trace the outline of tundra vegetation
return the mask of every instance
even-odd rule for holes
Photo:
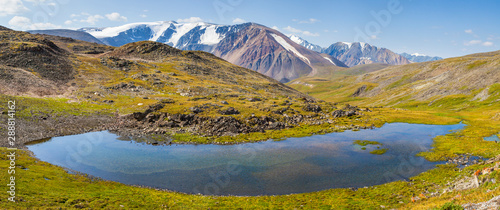
[[[487,79],[483,84],[463,78],[459,88],[434,81],[452,79],[471,72],[498,78],[499,53],[482,54],[427,63],[379,68],[328,69],[322,69],[316,77],[304,77],[289,83],[294,89],[247,69],[237,67],[210,54],[196,51],[180,51],[165,45],[151,42],[139,42],[116,48],[59,37],[35,35],[1,28],[0,33],[0,87],[0,101],[15,100],[18,120],[19,146],[27,142],[43,138],[106,129],[138,136],[152,136],[155,141],[171,141],[175,143],[208,143],[223,144],[242,143],[368,128],[394,122],[437,124],[466,123],[465,129],[434,138],[433,149],[420,155],[431,161],[446,160],[465,154],[494,159],[459,169],[456,164],[444,164],[405,181],[399,181],[358,189],[332,189],[318,192],[275,196],[216,196],[194,195],[137,187],[99,179],[82,174],[69,174],[65,169],[36,159],[26,150],[20,149],[16,158],[16,203],[0,197],[0,207],[9,209],[30,208],[142,208],[146,209],[169,208],[244,208],[355,209],[378,208],[424,209],[454,206],[472,202],[487,201],[500,193],[498,165],[500,146],[494,142],[485,142],[483,138],[500,132],[499,96],[500,85]],[[7,149],[3,146],[0,150],[0,168],[8,168]],[[0,182],[7,183],[10,175],[0,172]],[[447,71],[459,72],[440,78],[438,74]],[[372,145],[377,143],[360,141],[356,144]],[[5,120],[6,109],[2,109],[1,121]],[[374,153],[382,155],[387,150],[379,149]],[[0,133],[5,136],[6,129],[2,127]],[[479,180],[477,185],[470,185],[475,180]],[[414,90],[427,90],[422,93]]]

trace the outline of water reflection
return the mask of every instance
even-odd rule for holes
[[[430,149],[433,137],[446,134],[453,130],[464,128],[464,124],[450,125],[429,125],[393,123],[372,130],[350,131],[283,140],[235,145],[168,145],[154,146],[132,141],[117,140],[118,136],[107,131],[53,138],[44,142],[28,145],[29,149],[41,160],[105,179],[129,184],[142,185],[189,193],[237,195],[285,194],[317,191],[331,188],[348,187],[361,187],[405,179],[432,168],[436,165],[414,155],[420,152]],[[368,145],[364,151],[361,146],[352,144],[354,140],[367,140],[379,142],[383,145]],[[389,150],[383,155],[369,154],[379,146]]]

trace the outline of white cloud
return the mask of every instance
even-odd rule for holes
[[[31,28],[33,29],[31,30],[40,29],[54,29],[61,28],[61,26],[60,25],[56,25],[51,23],[36,23],[32,24]]]
[[[25,7],[21,0],[0,0],[0,16],[14,15],[29,11],[29,9]]]
[[[148,16],[144,14],[141,14],[140,17],[142,18],[146,18]]]
[[[31,20],[29,18],[20,16],[15,16],[9,21],[9,25],[16,27],[23,28],[24,30],[24,27],[31,25]]]
[[[487,47],[492,46],[495,44],[492,42],[488,41],[484,42],[480,40],[470,40],[472,41],[468,41],[464,42],[464,45],[467,46],[480,45],[485,46]]]
[[[26,0],[24,1],[31,2],[37,4],[43,3],[47,1],[48,0]]]
[[[375,39],[379,39],[376,35],[372,35],[371,34],[370,39],[375,40]]]
[[[184,23],[202,22],[204,21],[199,17],[189,17],[191,18],[183,19],[178,19],[177,22]]]
[[[273,28],[271,29],[278,30],[279,32],[279,28],[276,26],[274,26],[270,28]]]
[[[312,24],[320,21],[318,19],[310,18],[307,20],[297,21],[299,20],[294,19],[293,21],[297,22],[298,21],[298,23],[303,24]]]
[[[284,28],[284,30],[294,33],[302,33],[302,30],[297,29],[290,26],[288,26]]]
[[[465,47],[466,46],[468,46],[480,44],[483,42],[480,40],[470,40],[472,41],[464,42]]]
[[[487,39],[488,40],[493,41],[491,40],[496,40],[500,39],[500,36],[490,35],[489,35]]]
[[[126,22],[128,20],[127,17],[123,16],[122,16],[118,13],[116,12],[114,12],[112,13],[104,15],[110,20],[113,21],[122,21]]]
[[[282,28],[285,30],[292,33],[300,34],[304,36],[321,36],[317,33],[313,33],[308,31],[303,31],[299,29],[294,28],[290,26],[286,26],[288,27]]]
[[[61,26],[50,23],[33,23],[29,18],[21,16],[14,16],[8,23],[15,28],[25,30],[33,30],[48,29],[61,28]]]
[[[493,46],[494,43],[492,42],[487,41],[481,44],[484,46]]]
[[[64,24],[69,25],[73,23],[73,21],[69,20],[68,20],[64,22]]]
[[[319,36],[319,34],[317,33],[312,33],[308,31],[303,31],[302,34],[306,36]]]
[[[247,22],[243,19],[239,18],[234,18],[236,19],[233,19],[232,23],[235,24],[239,24]]]
[[[80,22],[85,22],[93,25],[99,21],[101,20],[99,19],[104,19],[104,17],[100,15],[91,15],[89,16],[85,19],[81,19]]]
[[[469,34],[473,34],[473,31],[471,29],[467,29],[466,31],[465,29],[465,33]]]

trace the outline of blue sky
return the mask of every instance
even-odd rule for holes
[[[184,21],[203,21],[220,24],[231,24],[245,22],[254,22],[278,29],[285,34],[295,34],[315,44],[325,47],[339,41],[364,41],[380,47],[385,47],[395,52],[419,53],[445,57],[452,57],[481,52],[500,50],[500,11],[500,1],[492,0],[473,1],[445,0],[367,0],[363,1],[347,0],[319,0],[315,1],[293,0],[193,0],[172,1],[164,0],[159,1],[145,0],[138,1],[124,0],[0,0],[0,25],[19,30],[58,28],[70,28],[115,26],[135,22],[146,22],[167,20]]]

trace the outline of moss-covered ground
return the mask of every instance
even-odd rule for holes
[[[123,184],[91,178],[80,174],[69,174],[62,168],[38,160],[30,156],[26,151],[18,150],[16,160],[16,203],[8,201],[6,195],[0,199],[0,205],[6,209],[16,209],[39,208],[45,209],[74,208],[100,208],[115,209],[122,208],[129,209],[133,208],[150,209],[206,209],[210,208],[231,209],[237,208],[250,209],[375,209],[383,208],[424,209],[438,207],[452,201],[459,203],[488,199],[500,193],[500,183],[494,184],[490,183],[473,190],[446,193],[438,197],[430,197],[430,193],[441,190],[449,182],[464,176],[470,176],[474,171],[488,165],[473,166],[460,170],[453,165],[443,165],[412,178],[408,181],[398,181],[366,188],[361,188],[354,191],[350,189],[334,189],[311,193],[274,196],[256,196],[252,197],[238,196],[215,196],[193,195],[129,186]],[[0,168],[7,168],[8,164],[7,155],[9,151],[5,148],[0,148]],[[9,176],[6,171],[0,174],[1,183],[7,183]],[[428,196],[413,203],[410,198],[421,194]],[[500,179],[500,173],[495,172],[488,177]]]

